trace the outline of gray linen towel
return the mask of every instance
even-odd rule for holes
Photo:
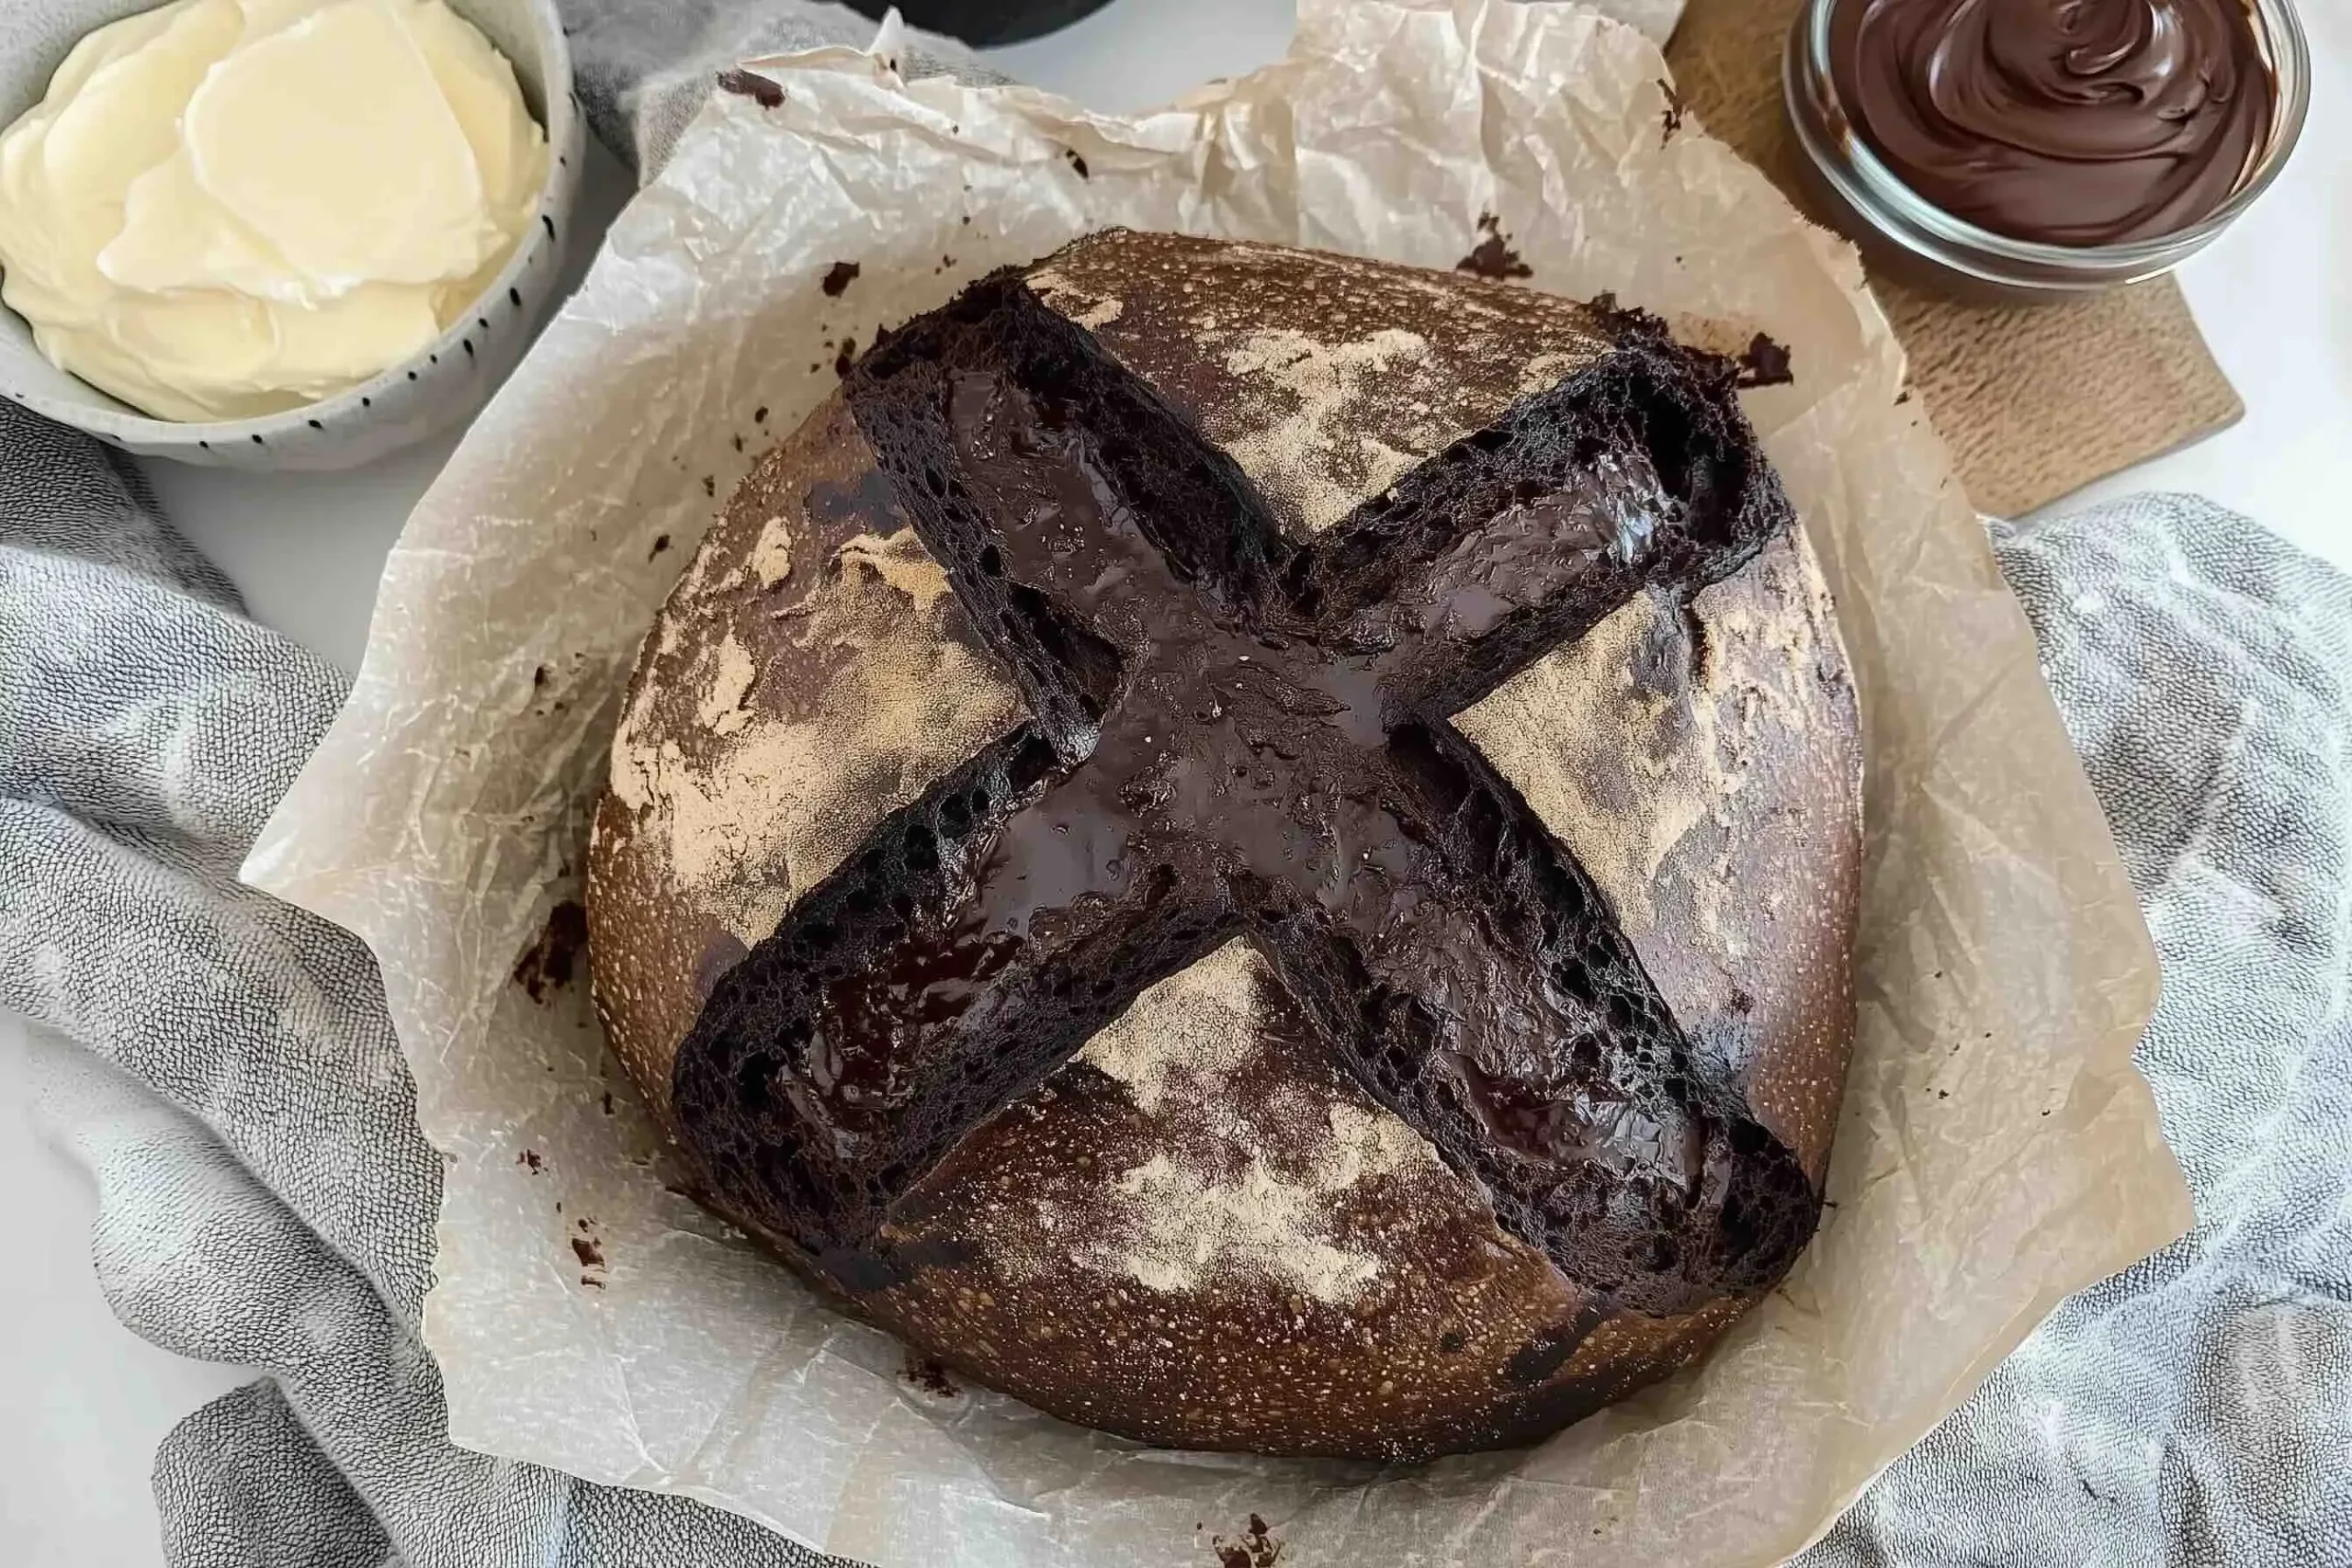
[[[440,1187],[367,952],[348,935],[234,884],[243,851],[345,694],[342,676],[242,614],[231,587],[170,529],[125,461],[0,401],[0,1004],[47,1030],[48,1122],[99,1186],[94,1262],[117,1315],[159,1346],[266,1374],[193,1415],[164,1440],[154,1471],[168,1560],[189,1567],[807,1564],[820,1560],[734,1517],[678,1499],[602,1487],[449,1446],[437,1374],[417,1335]],[[1804,1564],[2352,1563],[2352,585],[2248,522],[2188,498],[2153,497],[1996,536],[2005,570],[2034,618],[2049,673],[2143,895],[2166,970],[2165,1000],[2140,1051],[2199,1203],[2194,1235],[2067,1303],[1967,1405],[1890,1472]],[[835,7],[694,0],[570,0],[584,101],[613,144],[658,162],[717,67],[745,53],[867,38],[869,25]]]

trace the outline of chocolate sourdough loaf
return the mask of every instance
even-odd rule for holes
[[[616,1051],[671,1130],[707,1202],[923,1352],[1061,1416],[1160,1444],[1395,1459],[1532,1439],[1680,1365],[1786,1273],[1814,1230],[1851,1027],[1860,770],[1854,695],[1823,583],[1716,358],[1676,346],[1656,321],[1476,279],[1267,247],[1112,232],[979,285],[888,339],[743,482],[662,611],[639,663],[595,823],[588,903],[594,991]]]

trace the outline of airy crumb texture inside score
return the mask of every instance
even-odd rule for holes
[[[421,353],[487,288],[526,230],[547,175],[548,149],[504,57],[441,0],[182,0],[98,29],[81,41],[53,76],[47,96],[0,137],[0,299],[27,319],[51,361],[146,412],[180,421],[230,420],[282,412],[333,396]]]

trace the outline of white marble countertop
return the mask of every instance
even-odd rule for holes
[[[155,1442],[181,1416],[246,1378],[241,1371],[186,1363],[133,1337],[107,1314],[88,1264],[92,1194],[80,1170],[40,1140],[25,1086],[26,1043],[17,1021],[0,1016],[0,1189],[13,1193],[12,1290],[0,1298],[0,1559],[29,1568],[148,1568],[161,1560],[147,1476]],[[2302,144],[2282,181],[2232,232],[2184,268],[2180,278],[2204,333],[2248,408],[2239,426],[2094,486],[2085,498],[2151,489],[2194,490],[2244,512],[2315,554],[2352,571],[2352,9],[2319,0],[2305,6],[2314,58],[2314,97]],[[254,614],[346,668],[356,667],[381,562],[410,507],[455,445],[449,438],[346,475],[254,477],[152,462],[148,471],[170,516],[239,583]],[[1290,33],[1290,0],[1117,0],[1106,10],[1052,39],[997,52],[1007,73],[1112,109],[1147,107],[1209,76],[1244,71],[1280,55]],[[609,218],[628,191],[618,166],[600,158],[586,210]]]

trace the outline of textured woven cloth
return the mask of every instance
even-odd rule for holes
[[[98,1182],[95,1258],[104,1293],[125,1324],[167,1349],[264,1371],[171,1433],[154,1465],[168,1560],[199,1568],[810,1563],[810,1555],[734,1517],[681,1500],[605,1488],[450,1447],[436,1373],[417,1336],[440,1186],[367,952],[347,934],[235,885],[243,851],[343,698],[341,674],[242,615],[232,587],[174,534],[127,462],[0,402],[0,1006],[39,1025],[47,1123]],[[1804,1564],[2352,1564],[2352,585],[2245,520],[2184,498],[2150,498],[1996,536],[2005,570],[2034,618],[2050,676],[2145,902],[2165,969],[2165,1002],[2140,1051],[2202,1216],[2191,1237],[2066,1303],[1969,1404],[1883,1479]],[[869,36],[848,13],[679,0],[569,4],[589,111],[614,143],[657,161],[716,67],[742,54]]]

